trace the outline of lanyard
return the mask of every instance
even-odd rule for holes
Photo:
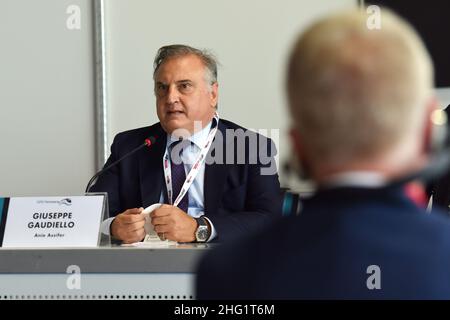
[[[199,172],[202,164],[205,160],[208,152],[210,148],[215,135],[218,129],[218,125],[219,117],[217,113],[215,113],[214,118],[216,121],[216,126],[210,130],[206,141],[204,145],[202,146],[201,151],[198,157],[187,176],[185,181],[175,201],[173,201],[173,192],[172,185],[170,159],[168,151],[169,148],[167,148],[163,157],[163,165],[168,196],[169,203],[174,206],[178,206],[178,205],[183,198]]]

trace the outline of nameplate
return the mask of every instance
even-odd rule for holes
[[[45,247],[98,247],[100,239],[100,225],[103,218],[105,199],[105,195],[90,195],[88,196],[48,197],[22,197],[0,198],[0,246],[4,248]]]

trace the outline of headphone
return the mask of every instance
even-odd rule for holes
[[[429,150],[430,160],[427,165],[423,168],[417,171],[395,179],[387,185],[391,186],[399,186],[405,184],[414,180],[418,180],[424,183],[428,183],[440,177],[449,171],[450,167],[450,124],[447,119],[450,112],[450,105],[443,109],[437,109],[432,112],[431,117],[431,124],[432,124]]]
[[[396,187],[404,185],[414,180],[418,180],[425,184],[433,182],[450,171],[450,122],[447,120],[450,115],[450,104],[444,109],[437,109],[432,112],[431,117],[431,128],[428,151],[430,155],[430,160],[427,165],[421,169],[403,176],[396,178],[388,183],[385,188]],[[300,195],[296,192],[286,189],[284,195],[282,210],[283,216],[298,215],[300,211],[301,201]],[[285,174],[290,174],[295,173],[301,179],[306,178],[305,172],[301,170],[300,164],[292,157],[289,161],[284,163],[283,167]]]

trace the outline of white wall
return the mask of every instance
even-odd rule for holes
[[[1,41],[0,56],[0,196],[55,195],[74,195],[83,193],[85,185],[94,170],[94,94],[92,9],[91,0],[0,0],[0,37]],[[72,31],[66,28],[67,10],[68,5],[78,5],[81,10],[81,29]]]
[[[181,43],[213,50],[221,63],[219,70],[219,81],[220,91],[219,110],[221,117],[229,119],[249,128],[280,129],[280,160],[283,161],[289,151],[289,145],[285,134],[289,123],[286,115],[283,84],[285,64],[288,51],[294,38],[300,30],[318,16],[343,7],[357,6],[355,0],[184,0],[159,1],[138,0],[106,0],[105,5],[106,13],[108,98],[110,111],[109,144],[116,133],[133,128],[144,126],[157,122],[153,92],[152,65],[157,49],[163,45]]]

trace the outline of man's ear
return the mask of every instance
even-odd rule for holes
[[[289,160],[289,165],[292,170],[298,175],[300,179],[308,179],[309,177],[307,161],[305,156],[304,149],[301,136],[295,128],[291,128],[289,131],[289,134],[293,151]]]
[[[210,91],[211,97],[211,106],[214,108],[216,108],[218,101],[218,82],[215,82],[215,83],[211,85],[211,93]]]
[[[303,153],[303,150],[300,136],[297,130],[298,129],[292,128],[289,130],[289,134],[292,146],[295,154],[299,159],[300,160]]]

